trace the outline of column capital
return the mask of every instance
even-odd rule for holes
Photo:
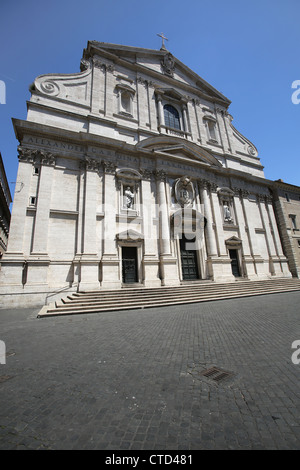
[[[115,173],[117,166],[114,162],[104,160],[102,163],[104,170],[105,173],[111,174],[115,174]]]
[[[164,170],[154,170],[154,172],[153,172],[157,179],[161,181],[165,181],[166,179],[167,174],[166,173]]]
[[[147,180],[151,180],[153,176],[153,171],[148,169],[140,169],[140,174],[142,175],[143,179]]]
[[[217,192],[218,187],[217,183],[211,181],[207,179],[204,178],[199,180],[200,184],[200,187],[202,187],[207,190],[210,190],[212,192]]]
[[[102,166],[101,164],[102,164],[101,160],[98,160],[90,157],[86,155],[84,158],[84,160],[81,160],[80,164],[80,168],[87,171],[97,171],[101,170]]]
[[[99,69],[103,71],[107,70],[106,69],[106,64],[101,61],[102,60],[96,59],[94,58],[92,61],[94,67]]]
[[[114,73],[115,69],[115,66],[113,64],[110,64],[106,65],[106,71],[110,73]]]
[[[19,145],[18,150],[18,155],[19,161],[21,161],[31,163],[38,163],[42,165],[51,166],[55,166],[56,162],[56,159],[52,153],[43,150],[37,149],[29,149]]]

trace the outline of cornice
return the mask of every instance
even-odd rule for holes
[[[148,149],[138,148],[134,145],[114,139],[84,132],[79,132],[61,129],[51,126],[29,121],[19,120],[14,118],[12,119],[17,139],[21,142],[24,136],[29,134],[35,137],[46,138],[64,142],[69,141],[74,145],[80,145],[85,147],[83,154],[88,145],[92,145],[100,147],[109,151],[113,151],[132,156],[144,156],[147,158],[156,158],[156,152]],[[194,160],[190,160],[183,157],[173,155],[167,158],[167,155],[157,154],[158,159],[164,158],[176,161],[186,165],[197,167],[224,178],[234,178],[255,184],[258,184],[267,187],[274,187],[275,182],[267,179],[237,170],[222,167],[218,168]]]
[[[287,189],[291,191],[298,192],[300,193],[300,187],[289,183],[286,183],[282,181],[274,180],[272,183],[273,187],[277,188],[281,188],[282,189],[287,190]]]

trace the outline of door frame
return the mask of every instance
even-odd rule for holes
[[[118,245],[119,255],[119,271],[121,283],[123,287],[131,285],[135,283],[125,283],[123,281],[123,270],[122,272],[123,266],[122,267],[123,260],[123,248],[125,247],[136,248],[137,252],[136,264],[137,272],[137,281],[136,283],[141,284],[143,283],[142,264],[142,242],[133,242],[124,240],[124,242],[119,241]]]
[[[234,236],[229,239],[225,241],[228,256],[229,260],[230,258],[229,250],[236,250],[238,267],[240,275],[239,277],[246,277],[246,274],[243,262],[242,240],[237,237]],[[233,272],[232,275],[234,276]]]
[[[121,249],[121,262],[122,270],[121,274],[122,278],[122,284],[126,285],[129,284],[134,284],[138,282],[138,251],[136,246],[123,245]],[[126,282],[123,274],[124,266],[124,249],[134,249],[135,251],[135,258],[134,256],[135,266],[134,281],[132,282]]]
[[[199,242],[200,241],[196,240],[196,246],[195,255],[197,266],[198,276],[197,280],[203,279],[203,275],[205,272],[205,266],[202,261],[203,261],[204,257],[203,256],[203,247],[199,247]],[[179,234],[176,238],[177,257],[178,263],[179,277],[180,281],[187,282],[189,281],[185,279],[183,279],[183,275],[181,257],[180,237]]]

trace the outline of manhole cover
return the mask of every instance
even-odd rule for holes
[[[201,375],[207,378],[214,380],[215,382],[219,382],[233,375],[233,373],[216,367],[211,367],[211,368],[201,371],[200,374]]]

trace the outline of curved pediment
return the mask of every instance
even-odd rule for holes
[[[216,157],[207,150],[192,142],[175,137],[166,135],[156,137],[151,137],[140,142],[136,146],[137,148],[151,150],[160,154],[163,154],[167,157],[179,157],[207,164],[207,165],[222,168],[222,164],[218,161]]]

